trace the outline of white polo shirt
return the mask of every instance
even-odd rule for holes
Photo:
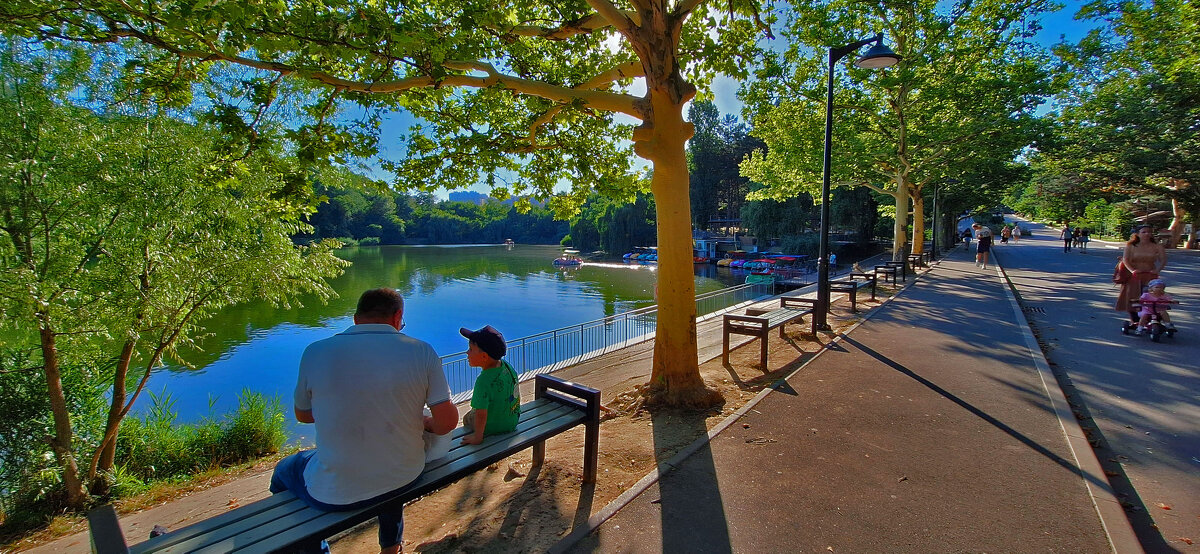
[[[294,399],[297,410],[312,410],[316,429],[316,452],[305,468],[304,477],[309,494],[318,501],[334,505],[350,504],[392,491],[413,481],[424,468],[423,407],[449,401],[450,391],[439,358],[431,346],[422,341],[406,336],[387,324],[360,324],[332,337],[311,344],[302,356]]]

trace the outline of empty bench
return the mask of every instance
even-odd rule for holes
[[[758,314],[751,314],[752,310],[747,310],[747,315],[725,314],[723,322],[723,363],[727,364],[730,347],[730,336],[734,334],[754,336],[760,338],[760,360],[763,370],[767,370],[767,336],[770,330],[778,327],[781,337],[785,336],[783,326],[788,323],[801,321],[804,316],[812,313],[815,300],[811,299],[791,297],[780,297],[780,308],[767,311],[757,310]]]
[[[877,274],[871,273],[863,273],[851,272],[846,280],[832,281],[829,283],[830,291],[848,294],[852,313],[857,311],[856,303],[858,289],[868,286],[871,288],[871,298],[873,301],[876,297]]]
[[[348,511],[326,512],[310,508],[290,492],[283,492],[129,547],[126,543],[111,504],[97,508],[88,515],[94,552],[101,553],[182,552],[270,552],[317,548],[322,540],[435,491],[526,448],[533,447],[533,466],[539,466],[544,460],[546,440],[578,425],[585,425],[584,482],[596,482],[600,412],[600,391],[547,375],[537,375],[534,400],[522,405],[517,429],[510,433],[486,437],[480,445],[460,445],[460,439],[468,433],[461,427],[451,432],[453,447],[445,457],[428,463],[419,477],[402,492],[371,507]]]

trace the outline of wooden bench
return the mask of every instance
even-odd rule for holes
[[[537,375],[534,400],[522,405],[517,430],[506,434],[486,437],[480,445],[460,445],[461,439],[468,432],[461,427],[451,432],[453,447],[445,457],[428,463],[419,477],[402,492],[372,507],[349,511],[323,512],[309,507],[289,492],[280,493],[127,548],[112,505],[104,505],[88,514],[94,553],[185,552],[269,552],[316,548],[322,540],[435,491],[526,448],[533,447],[533,466],[544,462],[546,440],[578,425],[585,425],[583,474],[585,483],[596,482],[600,412],[600,391],[547,375]]]
[[[908,254],[908,265],[914,268],[919,267],[926,267],[928,254],[926,251],[922,253],[914,254]]]
[[[749,335],[760,338],[760,361],[764,372],[767,367],[767,336],[770,330],[779,327],[780,337],[784,336],[784,324],[801,321],[804,316],[811,314],[816,301],[812,298],[780,297],[780,308],[767,311],[755,310],[747,310],[747,315],[725,314],[723,324],[723,363],[728,363],[731,334]]]
[[[874,266],[874,273],[877,277],[883,277],[885,282],[891,282],[892,284],[896,284],[899,271],[899,268],[889,263]]]
[[[902,281],[906,282],[907,278],[907,273],[908,265],[906,261],[886,261],[883,265],[894,267],[898,269],[896,270],[900,273]]]
[[[846,280],[832,281],[829,283],[831,292],[847,293],[849,297],[852,312],[857,312],[856,301],[857,293],[858,289],[865,287],[869,285],[871,288],[871,298],[873,301],[876,297],[877,283],[877,275],[872,273],[859,273],[851,272]]]

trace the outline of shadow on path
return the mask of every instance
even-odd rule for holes
[[[920,383],[928,388],[1002,431],[1038,453],[1062,467],[1087,480],[1095,486],[1103,489],[1110,490],[1109,483],[1088,475],[1084,475],[1074,463],[1056,454],[1045,447],[980,409],[904,366],[873,350],[847,335],[843,340],[861,350],[873,358]]]

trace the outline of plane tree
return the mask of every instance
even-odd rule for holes
[[[837,186],[866,186],[895,200],[894,256],[902,256],[910,239],[907,230],[911,208],[914,237],[924,236],[924,192],[928,186],[965,174],[964,167],[976,167],[981,160],[1012,160],[1037,137],[1038,124],[1033,112],[1055,85],[1045,67],[1049,56],[1028,42],[1037,28],[1036,17],[1051,7],[1046,1],[868,2],[837,0],[820,5],[793,9],[782,34],[791,41],[786,52],[769,54],[755,81],[742,89],[748,113],[753,114],[753,132],[768,146],[741,164],[743,173],[768,186],[757,194],[783,198],[804,191],[819,197],[822,172],[828,50],[880,32],[902,61],[884,70],[859,69],[850,65],[855,56],[850,54],[835,71],[834,136],[832,182]],[[922,252],[923,241],[913,240],[912,252]]]
[[[1090,2],[1078,14],[1082,18],[1107,22],[1074,45],[1060,45],[1056,50],[1064,63],[1063,68],[1073,85],[1060,94],[1061,112],[1057,118],[1061,135],[1054,148],[1044,150],[1042,160],[1048,169],[1096,190],[1119,196],[1147,194],[1170,199],[1175,217],[1171,226],[1173,246],[1179,241],[1185,219],[1190,218],[1195,228],[1200,219],[1200,110],[1200,51],[1195,47],[1200,38],[1200,8],[1193,2],[1169,0],[1156,2]],[[1195,243],[1195,233],[1188,242]]]
[[[296,127],[293,134],[306,156],[318,158],[349,151],[363,156],[377,152],[381,116],[388,110],[404,110],[418,119],[400,139],[402,148],[385,167],[396,172],[397,187],[425,190],[487,183],[498,198],[528,193],[548,199],[559,185],[572,188],[550,204],[567,216],[592,190],[628,192],[645,186],[631,165],[631,152],[654,165],[648,189],[655,195],[659,250],[659,313],[650,389],[655,399],[674,404],[710,404],[719,398],[703,383],[698,370],[687,165],[684,145],[694,132],[682,109],[719,72],[738,77],[756,50],[755,40],[769,32],[770,16],[760,16],[760,0],[592,0],[497,2],[434,0],[416,3],[393,0],[208,0],[149,0],[135,3],[106,0],[11,0],[0,7],[0,31],[50,41],[114,43],[128,46],[132,57],[126,67],[143,89],[163,96],[187,94],[190,82],[215,64],[232,64],[255,69],[264,83],[279,78],[308,83],[311,98],[304,109],[315,121]],[[333,107],[350,102],[365,113],[353,129],[322,116]],[[644,83],[644,93],[629,92],[634,78]]]

